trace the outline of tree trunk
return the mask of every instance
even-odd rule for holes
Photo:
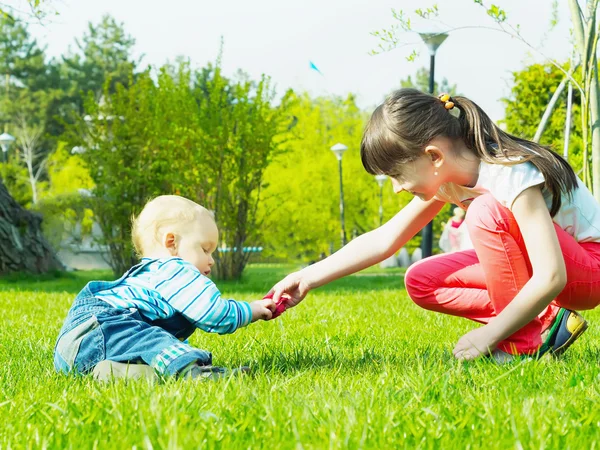
[[[42,234],[41,226],[42,220],[41,216],[23,208],[11,197],[3,183],[0,180],[0,275],[16,272],[24,272],[38,274],[56,270],[64,270],[64,266],[57,258],[53,250]]]
[[[580,51],[584,72],[588,69],[592,71],[591,75],[591,87],[589,95],[590,112],[592,127],[592,143],[591,147],[592,155],[592,191],[596,199],[600,202],[600,100],[598,83],[597,62],[594,41],[596,36],[590,36],[590,33],[596,33],[595,22],[595,18],[598,2],[594,0],[587,2],[590,25],[586,34],[582,12],[577,0],[570,0],[569,3],[576,45]]]
[[[593,186],[592,191],[595,198],[600,202],[600,107],[599,102],[600,102],[598,81],[597,64],[597,59],[595,55],[593,57],[593,63],[594,71],[592,75],[592,82],[590,95],[590,99],[592,123],[592,178]]]
[[[553,95],[546,108],[539,125],[533,138],[533,142],[539,143],[542,135],[545,129],[559,98],[564,90],[565,87],[570,80],[565,76],[555,91]]]

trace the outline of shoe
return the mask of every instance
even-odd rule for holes
[[[107,360],[104,360],[97,364],[94,368],[92,373],[94,378],[99,381],[109,381],[113,379],[147,379],[155,382],[158,381],[158,377],[155,371],[151,366],[144,364],[128,363],[124,363]]]
[[[543,356],[545,353],[549,353],[556,357],[561,356],[588,327],[587,321],[578,313],[561,307],[558,313],[551,328],[550,328],[538,353],[539,356]]]
[[[199,380],[216,380],[244,374],[249,372],[250,368],[245,366],[238,368],[230,369],[208,365],[204,366],[194,364],[186,369],[180,374],[180,378]]]

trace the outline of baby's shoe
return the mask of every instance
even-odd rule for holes
[[[92,373],[94,378],[99,381],[109,381],[113,379],[147,379],[154,382],[158,381],[158,377],[155,371],[151,366],[144,364],[115,362],[108,360],[104,360],[97,364],[94,368]]]
[[[209,365],[202,366],[194,363],[187,367],[180,373],[179,377],[184,379],[205,380],[216,380],[244,374],[250,371],[249,367],[244,366],[242,367],[231,369]]]

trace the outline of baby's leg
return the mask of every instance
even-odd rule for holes
[[[204,366],[210,365],[212,361],[212,355],[208,352],[193,347],[180,341],[172,334],[160,327],[152,325],[144,320],[137,310],[112,310],[116,312],[109,315],[101,315],[97,316],[105,341],[105,360],[116,362],[142,362],[150,366],[161,376],[176,376],[193,364]]]

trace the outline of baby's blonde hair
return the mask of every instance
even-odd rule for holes
[[[186,198],[176,195],[162,195],[155,198],[146,203],[146,204],[138,216],[132,216],[132,241],[137,254],[141,257],[156,245],[160,243],[160,233],[164,228],[168,226],[172,227],[173,231],[180,231],[187,225],[207,215],[214,220],[214,216],[209,210]]]

